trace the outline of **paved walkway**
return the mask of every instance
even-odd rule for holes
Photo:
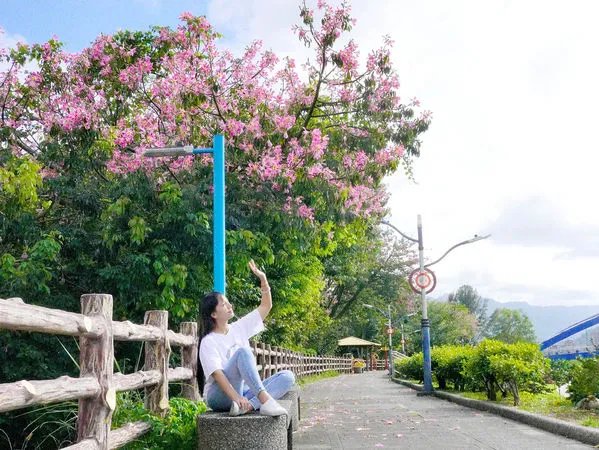
[[[362,374],[343,375],[309,384],[302,388],[302,404],[300,430],[294,433],[294,450],[323,449],[374,449],[378,448],[425,449],[544,449],[587,449],[593,447],[497,416],[464,407],[433,397],[419,397],[409,388],[389,381],[386,372],[379,371]]]

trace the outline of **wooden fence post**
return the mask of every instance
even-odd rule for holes
[[[162,331],[163,335],[162,339],[155,341],[149,341],[145,342],[145,362],[144,367],[146,371],[152,370],[156,370],[160,372],[162,376],[158,384],[145,388],[145,396],[144,407],[148,410],[164,417],[169,407],[168,384],[168,363],[170,355],[170,346],[167,341],[168,317],[168,311],[153,310],[145,312],[144,324],[154,326],[158,328]]]
[[[194,341],[194,344],[190,346],[181,346],[181,366],[192,370],[192,378],[183,383],[182,390],[182,397],[195,402],[200,399],[198,388],[197,377],[198,364],[197,363],[198,352],[197,335],[197,322],[183,322],[180,329],[182,334],[192,336]]]
[[[253,354],[256,359],[256,365],[258,366],[260,364],[258,356],[257,346],[257,342],[255,341],[250,341],[250,344],[252,351]]]
[[[266,344],[265,344],[261,342],[260,344],[261,356],[261,375],[260,373],[262,380],[263,380],[267,378],[266,374],[267,374],[266,368],[267,364],[266,348]]]
[[[100,449],[108,449],[109,435],[111,425],[112,413],[116,406],[116,394],[112,386],[114,352],[112,330],[112,312],[113,300],[111,295],[105,294],[83,294],[81,298],[81,304],[82,314],[86,316],[101,316],[104,320],[105,332],[95,338],[91,338],[84,335],[80,336],[80,378],[93,377],[97,379],[101,387],[100,396],[80,399],[77,426],[77,442],[87,439],[93,439],[97,441]]]
[[[267,356],[266,354],[268,370],[267,368],[265,377],[267,378],[271,376],[272,374],[272,352],[271,348],[272,348],[270,344],[266,344],[266,350]]]

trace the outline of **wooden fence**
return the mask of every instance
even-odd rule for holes
[[[168,329],[168,311],[146,311],[143,325],[112,320],[112,296],[105,294],[86,294],[81,296],[81,314],[25,304],[21,298],[0,299],[0,329],[40,332],[50,334],[78,336],[80,345],[80,378],[64,376],[54,380],[23,380],[12,383],[0,384],[0,413],[40,404],[54,403],[78,399],[77,442],[66,449],[94,449],[101,450],[118,448],[150,430],[150,425],[144,422],[129,423],[116,430],[111,430],[112,414],[116,406],[116,393],[145,388],[144,408],[163,416],[169,408],[168,382],[182,382],[182,396],[193,401],[200,400],[196,378],[198,340],[196,322],[183,322],[179,334]],[[252,343],[261,377],[265,378],[283,369],[292,370],[297,378],[330,370],[351,372],[351,358],[343,357],[310,356],[262,343]],[[113,373],[114,341],[142,341],[146,344],[144,369],[130,374]],[[172,345],[181,348],[181,367],[169,368],[169,360]]]

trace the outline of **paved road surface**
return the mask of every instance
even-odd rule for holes
[[[343,375],[309,384],[302,388],[302,404],[300,428],[294,435],[294,450],[399,448],[404,449],[543,449],[590,449],[587,445],[491,414],[463,407],[435,397],[419,397],[410,388],[390,382],[385,372],[380,371],[361,374]]]

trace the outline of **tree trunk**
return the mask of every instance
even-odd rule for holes
[[[512,379],[509,382],[510,389],[513,395],[514,402],[514,406],[519,406],[520,401],[519,392],[519,390],[516,381]]]
[[[440,378],[438,375],[437,377],[438,383],[439,385],[439,389],[446,389],[447,387],[447,383],[445,378]]]
[[[492,380],[485,380],[485,384],[487,396],[488,400],[495,401],[497,400],[496,383]]]

